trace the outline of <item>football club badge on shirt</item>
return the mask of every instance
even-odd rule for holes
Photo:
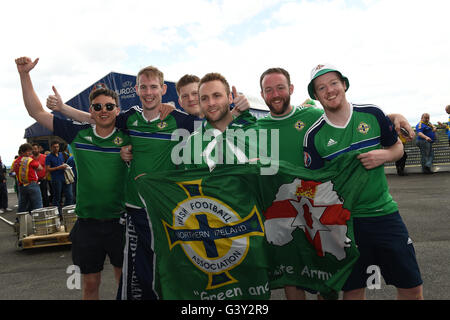
[[[226,204],[218,199],[203,194],[200,180],[177,183],[186,192],[187,198],[179,203],[173,211],[173,226],[163,221],[163,224],[171,251],[175,246],[180,245],[188,258],[194,265],[209,277],[207,289],[213,289],[238,281],[228,272],[244,261],[249,249],[251,236],[264,236],[264,227],[260,214],[255,206],[245,218],[241,218],[239,214]]]
[[[119,146],[123,144],[123,139],[120,137],[115,137],[113,141],[115,145]]]
[[[302,121],[300,120],[296,122],[294,126],[298,131],[300,131],[304,129],[305,125],[306,124]]]
[[[163,129],[167,127],[168,126],[167,122],[163,121],[160,121],[157,125],[157,126],[159,129]]]
[[[364,122],[361,122],[358,126],[358,132],[362,133],[363,134],[367,134],[369,132],[370,128],[370,126]]]

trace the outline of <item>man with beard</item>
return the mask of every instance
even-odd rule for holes
[[[201,119],[203,119],[204,115],[201,110],[199,102],[198,92],[199,88],[200,78],[195,75],[187,74],[179,79],[176,84],[176,88],[179,99],[179,104],[184,110],[184,111]],[[238,116],[243,112],[249,109],[249,103],[247,99],[244,95],[238,93],[235,86],[232,86],[233,99],[232,103],[236,106],[231,110],[232,115]]]
[[[265,117],[257,120],[260,129],[279,129],[279,141],[270,141],[279,144],[279,159],[300,167],[303,166],[303,154],[302,143],[305,129],[314,123],[323,113],[321,110],[313,107],[304,108],[300,107],[293,107],[290,102],[290,97],[293,93],[294,87],[290,80],[290,76],[288,72],[282,68],[270,68],[263,73],[260,78],[261,95],[271,112]],[[287,300],[302,299],[306,298],[304,291],[292,285],[287,285],[284,287]],[[286,274],[289,283],[295,283],[295,275]],[[273,251],[275,261],[281,261],[281,258],[277,259],[278,251]],[[288,246],[295,251],[295,244],[291,242]],[[289,265],[288,261],[285,265]]]
[[[183,152],[190,152],[189,156],[184,155],[184,164],[188,168],[208,166],[212,171],[217,164],[222,164],[231,162],[236,163],[243,163],[248,162],[248,150],[239,150],[234,146],[239,145],[234,139],[246,138],[244,136],[234,135],[236,129],[241,132],[256,124],[256,119],[247,110],[237,117],[230,110],[230,104],[239,100],[240,102],[245,101],[244,105],[248,105],[247,99],[243,96],[237,94],[233,86],[233,92],[235,96],[234,100],[227,80],[219,73],[209,73],[199,80],[198,89],[200,112],[207,119],[202,124],[189,138]],[[232,132],[232,139],[226,139],[230,132]],[[247,148],[249,144],[242,144]]]
[[[279,144],[279,159],[275,160],[286,161],[296,166],[304,167],[303,154],[303,142],[304,136],[309,127],[323,115],[323,110],[313,107],[293,107],[290,102],[290,97],[293,93],[294,87],[290,80],[290,75],[284,68],[270,68],[263,72],[260,78],[261,95],[271,112],[265,117],[257,120],[257,124],[260,129],[279,129],[279,141],[271,141]],[[296,276],[285,272],[282,277],[286,278],[285,293],[288,300],[295,299],[306,299],[305,291],[290,284],[296,284]],[[414,132],[406,119],[402,116],[398,114],[393,114],[389,116],[394,124],[396,130],[400,135],[400,128],[403,127],[409,132],[410,139],[414,136]],[[279,261],[280,264],[289,265],[289,261],[284,260],[288,255],[275,251],[273,254],[275,261]],[[296,244],[291,242],[285,250],[299,250],[295,246]]]

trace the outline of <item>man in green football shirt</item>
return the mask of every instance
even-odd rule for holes
[[[204,115],[201,110],[199,102],[198,92],[200,80],[198,76],[189,74],[185,74],[178,80],[176,84],[176,88],[178,96],[178,100],[181,107],[189,114],[196,116],[201,119],[203,119]],[[248,110],[249,106],[249,102],[245,96],[237,92],[236,87],[232,86],[233,100],[234,107],[231,111],[232,115],[239,116],[242,111]]]
[[[321,109],[313,107],[295,107],[291,105],[290,98],[294,91],[294,86],[291,82],[289,72],[282,68],[270,68],[263,72],[260,78],[261,95],[271,112],[265,117],[258,120],[258,128],[263,129],[272,130],[279,129],[279,139],[273,143],[279,143],[279,148],[273,148],[279,150],[277,157],[281,161],[286,161],[296,166],[303,166],[303,141],[305,133],[324,113]],[[285,292],[287,299],[305,299],[306,296],[303,290],[292,285],[285,285]],[[396,130],[400,131],[400,127],[405,127],[410,134],[410,138],[414,136],[414,132],[405,118],[398,114],[392,114],[391,117],[396,126]],[[275,250],[274,255],[279,257],[280,264],[289,265],[289,261],[284,261],[290,256]],[[286,284],[290,282],[295,283],[295,275],[287,273],[282,275],[286,280]],[[292,242],[290,246],[296,246]]]
[[[360,256],[352,272],[343,288],[345,299],[364,299],[369,275],[367,271],[370,266],[378,266],[387,284],[397,286],[397,299],[423,299],[422,288],[422,281],[413,246],[406,227],[399,214],[397,205],[389,193],[383,164],[399,159],[403,154],[403,145],[394,130],[392,124],[379,107],[369,104],[352,104],[347,101],[346,92],[349,87],[349,80],[332,65],[319,65],[312,70],[308,91],[311,98],[320,101],[325,113],[306,133],[304,141],[304,158],[305,166],[311,169],[319,169],[334,161],[340,161],[339,156],[356,149],[361,152],[354,161],[360,161],[369,174],[368,181],[352,211],[356,244],[360,252]]]
[[[193,131],[194,123],[198,118],[176,109],[171,111],[163,120],[161,117],[162,105],[162,97],[166,92],[167,86],[164,82],[164,74],[154,66],[149,66],[140,70],[137,75],[135,88],[141,102],[141,107],[134,107],[119,114],[116,119],[116,127],[126,130],[130,137],[130,143],[121,149],[122,159],[129,163],[129,171],[126,179],[125,204],[127,213],[126,242],[122,279],[118,294],[118,299],[131,300],[150,300],[158,298],[158,283],[154,268],[155,261],[152,225],[144,205],[140,198],[134,178],[141,174],[178,168],[171,160],[171,150],[179,141],[172,141],[172,133],[180,128],[189,132]],[[47,105],[54,105],[53,109],[61,112],[67,116],[79,121],[89,121],[89,114],[63,104],[55,88],[55,96],[49,97]]]
[[[127,236],[130,249],[126,253],[128,265],[123,273],[123,286],[121,294],[121,299],[157,299],[159,291],[156,270],[154,270],[155,260],[154,249],[153,226],[136,187],[135,178],[141,174],[176,169],[177,167],[171,160],[171,150],[179,142],[172,139],[172,132],[181,129],[191,133],[194,128],[194,123],[198,118],[176,109],[162,120],[160,116],[162,105],[162,97],[166,91],[163,72],[152,66],[141,69],[137,76],[136,91],[141,100],[142,108],[131,108],[119,116],[117,123],[119,127],[127,129],[132,145],[122,150],[122,158],[130,162],[130,170],[127,184],[126,203],[128,216],[127,223]],[[132,157],[126,158],[131,151]]]
[[[128,142],[128,136],[115,128],[116,117],[119,113],[118,96],[114,91],[103,89],[93,91],[90,95],[90,114],[96,126],[88,124],[76,124],[67,120],[63,120],[44,110],[34,90],[29,72],[34,68],[39,59],[33,61],[26,56],[15,60],[20,77],[25,105],[30,116],[70,144],[74,153],[78,174],[76,213],[78,217],[77,222],[71,232],[73,263],[79,267],[82,274],[82,289],[83,299],[99,299],[99,289],[104,261],[107,253],[114,267],[115,277],[119,281],[123,262],[124,228],[119,222],[120,217],[124,210],[123,197],[123,182],[126,177],[126,167],[120,157],[120,148]]]
[[[302,143],[304,134],[309,126],[311,126],[323,113],[320,109],[312,107],[295,107],[291,105],[290,98],[294,91],[294,86],[291,82],[289,73],[284,68],[270,68],[263,72],[260,78],[261,95],[271,112],[266,117],[258,119],[258,125],[260,129],[272,130],[277,129],[279,137],[278,141],[271,141],[271,144],[277,143],[279,146],[279,160],[285,161],[297,166],[303,166],[303,155]],[[294,259],[294,256],[284,254],[284,250],[295,250],[295,243],[289,243],[290,248],[285,247],[282,252],[275,249],[273,253],[275,261],[279,261],[283,265],[290,265],[294,263],[284,259]],[[305,292],[301,289],[293,285],[286,284],[284,288],[286,297],[289,300],[306,298]],[[283,276],[286,283],[295,283],[295,275],[286,272]]]
[[[186,145],[179,144],[177,149],[173,149],[172,161],[182,163],[188,168],[208,166],[211,171],[216,165],[225,164],[244,163],[249,161],[249,149],[250,144],[245,142],[246,135],[245,131],[252,127],[255,127],[256,119],[246,110],[240,115],[237,118],[230,109],[230,104],[234,102],[230,87],[226,79],[220,73],[207,73],[198,83],[199,111],[206,119],[187,140]],[[183,150],[183,155],[177,154],[178,150]],[[233,89],[235,97],[237,97],[236,88]]]

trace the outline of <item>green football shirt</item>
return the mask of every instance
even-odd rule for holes
[[[390,120],[385,115],[381,109],[373,105],[359,105],[353,104],[351,117],[346,125],[342,127],[333,125],[327,118],[325,114],[309,129],[304,139],[304,163],[307,168],[314,169],[319,169],[334,161],[340,161],[339,156],[354,150],[358,150],[362,153],[394,145],[398,137]],[[387,181],[384,171],[384,165],[368,170],[370,183],[362,190],[357,204],[352,211],[353,217],[360,217],[381,216],[398,211],[398,206],[389,193]],[[356,157],[353,161],[359,161]]]
[[[176,130],[180,130],[186,136],[190,134],[194,128],[194,123],[198,118],[178,110],[173,110],[162,122],[159,118],[153,119],[146,119],[141,108],[133,107],[118,116],[116,123],[117,127],[127,130],[132,147],[133,159],[130,164],[129,173],[127,183],[125,200],[127,206],[138,208],[144,207],[137,190],[135,181],[135,177],[141,174],[161,171],[177,169],[176,161],[172,161],[172,148],[178,144],[179,140],[172,140],[172,135]]]
[[[260,130],[278,130],[278,138],[273,140],[272,137],[276,138],[277,136],[272,133],[267,133],[269,144],[268,151],[268,155],[275,160],[286,161],[293,165],[303,166],[303,137],[310,126],[318,119],[322,116],[323,112],[321,109],[310,107],[293,107],[291,112],[289,114],[280,117],[274,116],[269,113],[266,117],[258,119],[257,123]],[[278,154],[272,154],[277,151],[278,149]]]
[[[75,162],[77,173],[76,213],[78,217],[85,218],[106,219],[119,218],[124,209],[124,182],[126,181],[127,171],[126,165],[120,156],[120,148],[125,145],[129,144],[129,137],[123,132],[116,129],[107,137],[101,137],[96,134],[95,126],[88,124],[81,124],[66,120],[54,117],[54,134],[62,138],[71,146]]]
[[[255,161],[258,156],[258,131],[256,125],[256,119],[249,111],[245,111],[228,125],[227,129],[223,132],[213,127],[208,121],[204,121],[187,140],[186,144],[180,153],[185,168],[190,169],[204,167],[209,167],[210,171],[214,169],[217,165],[228,164],[241,164]]]

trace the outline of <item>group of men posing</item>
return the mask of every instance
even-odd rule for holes
[[[166,90],[162,72],[154,67],[143,68],[137,75],[136,91],[143,107],[135,107],[120,113],[119,100],[115,92],[106,88],[91,91],[89,114],[64,104],[56,89],[47,100],[48,107],[84,124],[61,119],[44,110],[34,90],[29,73],[39,61],[22,56],[16,62],[20,77],[25,105],[30,116],[62,138],[71,145],[78,169],[77,200],[77,222],[71,233],[73,263],[79,266],[83,275],[82,288],[84,299],[98,299],[101,274],[106,253],[110,258],[119,286],[118,299],[160,299],[155,289],[154,247],[149,218],[136,186],[135,177],[142,173],[178,169],[171,158],[172,149],[178,142],[171,139],[173,131],[184,128],[190,132],[213,128],[223,133],[237,125],[245,130],[245,126],[279,130],[279,158],[296,166],[306,166],[313,170],[323,167],[327,161],[339,161],[339,154],[356,148],[362,152],[356,157],[369,172],[373,186],[368,190],[362,190],[364,202],[354,213],[355,240],[360,252],[360,257],[343,289],[343,299],[364,299],[368,265],[378,265],[387,284],[397,286],[399,299],[422,299],[422,282],[412,243],[399,214],[397,205],[389,194],[383,168],[383,163],[397,160],[403,153],[403,147],[396,134],[403,126],[409,133],[411,139],[415,133],[402,115],[394,114],[387,117],[377,106],[350,104],[345,97],[350,83],[334,66],[320,65],[312,70],[308,93],[312,99],[319,100],[324,109],[293,107],[289,101],[294,89],[288,72],[281,68],[269,68],[260,77],[261,95],[271,111],[266,117],[257,121],[248,112],[249,104],[246,98],[230,87],[225,78],[217,73],[210,73],[201,78],[186,74],[176,83],[180,104],[187,114],[161,103]],[[295,286],[285,286],[287,299],[305,299],[304,290]],[[126,212],[125,241],[123,236],[124,228],[118,220]],[[203,159],[202,163],[207,164],[209,159]],[[230,110],[232,102],[236,107]]]

